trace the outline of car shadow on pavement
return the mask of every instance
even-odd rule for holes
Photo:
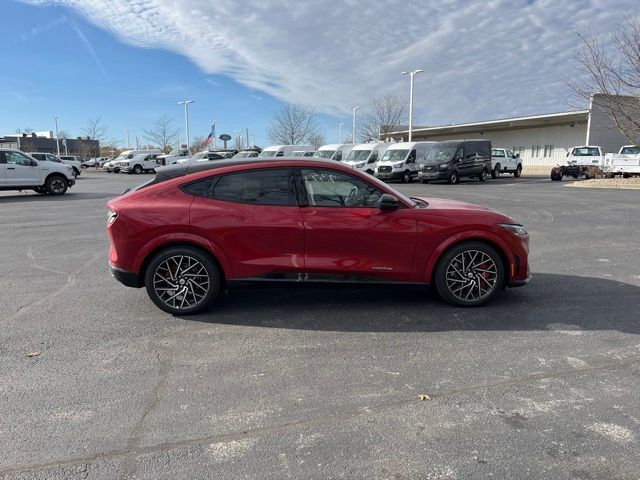
[[[77,193],[69,191],[66,194],[57,196],[38,194],[34,192],[27,192],[10,195],[0,195],[0,204],[39,202],[57,202],[78,201],[82,201],[117,197],[119,195],[112,192]]]
[[[274,328],[329,331],[376,332],[392,332],[470,330],[511,330],[515,331],[538,330],[614,330],[629,333],[640,333],[640,287],[605,279],[541,273],[535,275],[528,286],[501,292],[490,304],[475,308],[460,308],[447,305],[430,288],[385,286],[378,285],[369,287],[347,285],[286,287],[282,286],[232,289],[221,295],[209,311],[204,314],[180,317],[188,321]]]

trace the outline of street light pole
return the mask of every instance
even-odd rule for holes
[[[361,107],[356,106],[352,108],[353,112],[352,129],[352,144],[355,144],[356,130],[356,114],[357,110]]]
[[[58,129],[58,125],[57,121],[59,117],[56,115],[53,116],[54,119],[56,135],[57,154],[58,156],[60,155],[59,136]]]
[[[419,73],[424,71],[419,69],[409,72],[406,71],[401,73],[403,75],[410,75],[410,85],[409,108],[409,124],[408,141],[411,142],[412,140],[413,115],[413,104],[414,82],[414,76]]]
[[[177,103],[184,105],[185,121],[186,144],[186,148],[189,149],[190,145],[189,144],[189,124],[188,109],[188,105],[191,103],[195,103],[191,100],[184,100]]]
[[[339,139],[338,143],[342,143],[343,141],[342,132],[342,128],[344,124],[343,122],[341,123],[339,123]]]
[[[127,148],[130,148],[130,129],[128,128],[126,129],[127,135]]]

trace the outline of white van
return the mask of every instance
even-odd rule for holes
[[[273,145],[265,148],[258,156],[261,157],[291,157],[295,156],[293,152],[302,151],[312,150],[315,148],[311,145]]]
[[[373,175],[378,162],[392,143],[377,142],[356,144],[343,161],[344,163],[361,172],[364,172]]]
[[[381,180],[400,180],[404,183],[410,183],[413,178],[417,176],[421,166],[424,164],[426,157],[429,152],[438,142],[399,142],[389,146],[378,163],[374,171],[374,175]]]
[[[319,147],[318,150],[314,153],[313,157],[329,160],[341,161],[345,159],[348,154],[355,146],[355,144],[329,144]]]
[[[156,156],[161,155],[162,152],[158,149],[148,149],[146,150],[131,150],[123,151],[119,156],[112,160],[103,164],[103,168],[108,172],[113,172],[118,173],[120,169],[119,163],[122,162],[133,159],[134,156],[141,154],[155,154]]]

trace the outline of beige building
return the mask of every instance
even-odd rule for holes
[[[493,146],[508,148],[521,155],[524,167],[541,167],[537,170],[545,171],[551,166],[563,163],[568,151],[575,146],[591,145],[603,147],[606,152],[617,152],[621,145],[628,144],[629,140],[617,129],[608,115],[598,106],[602,101],[602,95],[593,95],[589,110],[583,110],[503,119],[433,127],[414,127],[412,137],[412,141],[435,141],[469,139],[490,139]],[[400,130],[390,134],[395,140],[408,139],[408,130]]]

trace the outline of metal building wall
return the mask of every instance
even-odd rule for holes
[[[551,166],[563,163],[569,148],[580,145],[585,145],[587,133],[587,123],[570,125],[498,131],[485,131],[481,133],[450,134],[433,136],[418,132],[413,132],[414,141],[426,140],[433,141],[472,139],[490,139],[494,147],[503,147],[511,149],[515,147],[525,147],[521,154],[524,165],[537,166]],[[554,146],[549,155],[545,156],[545,145]],[[539,146],[538,156],[534,156],[534,146]]]

